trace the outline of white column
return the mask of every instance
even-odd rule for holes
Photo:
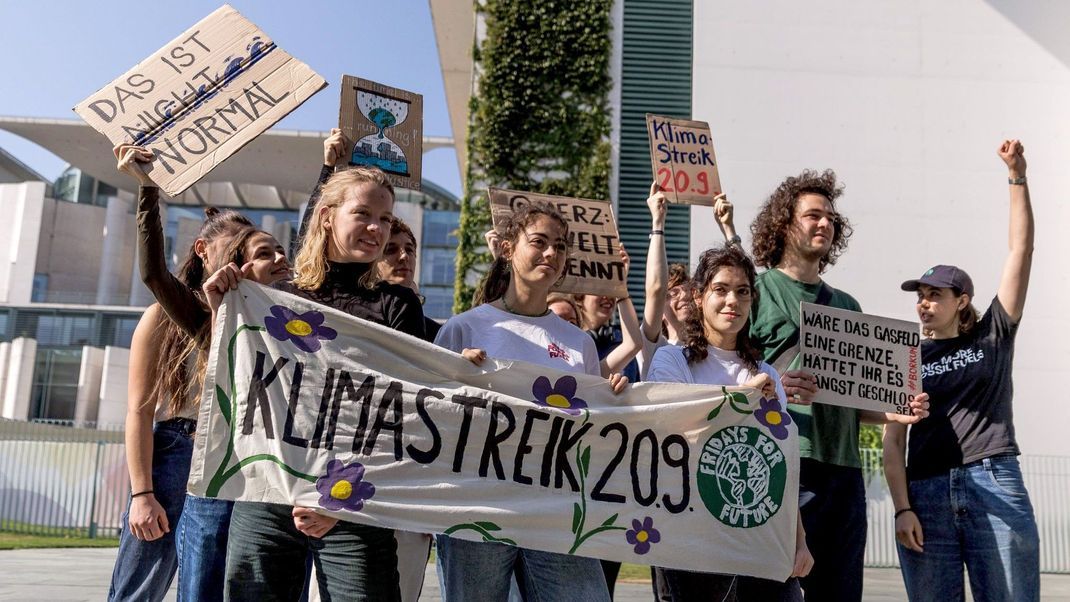
[[[37,345],[36,340],[30,338],[20,337],[12,340],[8,355],[6,380],[0,399],[2,406],[0,413],[0,417],[17,420],[29,420],[30,400]]]
[[[98,305],[117,305],[116,293],[121,276],[120,267],[120,259],[124,250],[126,237],[133,235],[129,231],[129,215],[132,205],[131,201],[117,197],[111,197],[106,208],[100,271],[98,275],[96,301]]]
[[[104,348],[99,394],[98,408],[96,422],[102,426],[124,424],[127,407],[127,381],[129,366],[129,349],[108,346]]]
[[[26,182],[19,184],[0,184],[0,232],[0,303],[23,305],[30,302],[38,248],[40,237],[45,184],[41,182]]]
[[[90,346],[83,346],[82,351],[80,370],[74,417],[76,424],[83,424],[87,422],[96,422],[100,397],[100,391],[102,372],[104,360],[104,349]]]

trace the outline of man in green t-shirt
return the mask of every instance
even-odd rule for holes
[[[890,420],[913,423],[928,413],[922,408],[915,409],[917,416],[905,417],[823,404],[810,405],[817,390],[814,375],[800,370],[799,337],[800,301],[859,311],[861,307],[853,297],[824,283],[820,276],[842,253],[852,232],[849,222],[836,211],[835,201],[844,192],[831,169],[821,173],[808,170],[797,176],[786,178],[765,202],[751,226],[753,258],[757,265],[768,269],[757,277],[758,302],[751,315],[750,336],[762,352],[764,360],[777,368],[790,403],[789,412],[798,426],[800,445],[800,507],[809,550],[815,560],[812,571],[801,580],[808,601],[857,601],[862,599],[863,560],[866,536],[866,500],[858,446],[860,420],[881,424]],[[716,217],[729,244],[741,242],[733,227],[731,205],[723,201],[716,208]]]

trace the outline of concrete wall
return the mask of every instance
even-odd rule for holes
[[[30,412],[30,400],[37,345],[34,339],[20,337],[13,340],[7,349],[5,366],[6,372],[3,388],[0,392],[0,417],[17,420],[28,420]]]
[[[46,184],[42,182],[28,182],[19,184],[0,184],[0,232],[0,303],[23,304],[29,303],[31,297],[36,255],[41,229],[42,213]]]
[[[1070,241],[1060,230],[1070,223],[1070,208],[1063,200],[1070,185],[1070,173],[1060,165],[1070,153],[1070,45],[1064,27],[1070,20],[1070,4],[1052,0],[1023,3],[971,0],[907,3],[894,1],[734,2],[695,2],[694,116],[710,123],[726,191],[737,208],[737,224],[749,247],[748,227],[759,205],[785,176],[809,168],[834,168],[848,187],[839,207],[856,229],[847,252],[826,275],[826,281],[855,295],[867,312],[915,320],[913,297],[899,290],[898,284],[937,263],[957,264],[970,271],[976,286],[976,301],[982,312],[995,294],[1007,248],[1008,192],[1005,167],[995,153],[1000,140],[1014,136],[1024,141],[1037,226],[1033,277],[1025,315],[1017,339],[1015,371],[1017,438],[1026,453],[1070,455],[1070,440],[1062,435],[1065,404],[1049,385],[1060,382],[1070,359],[1070,317],[1058,309],[1070,291],[1070,282],[1059,258],[1070,255]],[[692,209],[692,260],[720,236],[707,207]]]
[[[83,345],[74,417],[75,423],[95,422],[97,421],[101,392],[101,383],[105,358],[105,351],[101,348]]]

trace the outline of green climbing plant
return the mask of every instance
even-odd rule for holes
[[[608,198],[610,159],[609,69],[611,49],[610,24],[611,0],[545,0],[533,3],[522,0],[476,0],[476,10],[485,23],[485,35],[473,47],[476,83],[469,107],[468,156],[461,207],[454,303],[455,313],[468,309],[479,281],[491,260],[482,237],[491,224],[486,188],[492,186],[553,194],[601,199]]]

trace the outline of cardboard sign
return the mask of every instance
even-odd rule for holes
[[[909,401],[922,392],[920,366],[920,337],[918,325],[912,322],[870,315],[816,304],[801,303],[800,347],[802,356],[801,369],[812,372],[817,378],[818,393],[814,402],[909,415]]]
[[[561,292],[600,295],[621,298],[628,295],[623,263],[620,257],[620,240],[611,204],[606,201],[591,200],[501,189],[489,188],[493,224],[498,228],[518,208],[530,202],[546,202],[558,208],[569,224],[570,254],[564,277],[552,290]]]
[[[421,174],[423,123],[423,102],[422,95],[391,87],[367,80],[346,75],[342,81],[339,127],[353,144],[350,154],[349,164],[379,167],[386,173],[394,187],[421,190]]]
[[[517,361],[486,360],[478,368],[457,354],[345,313],[246,280],[226,296],[218,312],[198,419],[188,490],[198,496],[308,507],[345,521],[609,560],[785,580],[792,571],[798,508],[799,445],[796,431],[776,401],[763,400],[753,388],[640,383],[615,396],[605,378]]]
[[[169,195],[176,196],[327,85],[313,70],[276,46],[274,40],[228,5],[224,5],[123,75],[77,105],[73,110],[114,144],[129,143],[147,147],[156,152],[156,160],[146,166],[147,175]]]
[[[655,180],[671,202],[713,206],[715,197],[722,192],[709,126],[706,122],[683,120],[647,114],[646,117],[650,147],[651,162]]]

